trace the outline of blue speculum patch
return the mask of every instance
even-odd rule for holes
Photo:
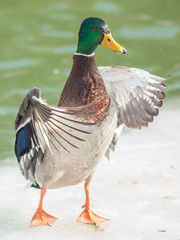
[[[20,161],[21,156],[25,155],[24,154],[29,152],[32,146],[31,141],[32,136],[32,132],[30,123],[27,123],[25,126],[19,129],[16,135],[15,152],[15,153],[17,157],[18,161]]]

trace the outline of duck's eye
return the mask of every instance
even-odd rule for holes
[[[97,28],[95,26],[91,25],[90,28],[92,30],[96,30]]]

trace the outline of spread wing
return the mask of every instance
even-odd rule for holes
[[[153,122],[153,117],[157,116],[159,111],[158,109],[162,106],[162,101],[165,96],[164,92],[166,88],[165,84],[163,82],[167,79],[152,75],[147,72],[140,69],[123,67],[119,66],[115,66],[113,67],[99,67],[98,69],[104,80],[108,93],[111,97],[112,101],[116,108],[118,119],[117,127],[123,124],[130,128],[134,128],[141,129],[141,127],[147,127],[149,122]],[[113,145],[115,145],[118,138],[116,133],[113,140],[116,140]],[[113,147],[111,145],[111,150]]]
[[[91,111],[88,114],[88,107],[81,106],[83,107],[66,108],[47,105],[45,101],[41,99],[40,92],[39,88],[32,88],[25,97],[21,105],[15,121],[16,138],[15,145],[15,153],[17,157],[20,169],[25,178],[30,180],[34,184],[36,185],[35,176],[34,177],[36,164],[37,161],[41,162],[43,160],[43,156],[47,148],[48,148],[53,155],[54,150],[59,152],[63,150],[70,154],[73,149],[78,149],[81,142],[85,141],[84,136],[91,133],[86,130],[87,129],[82,127],[86,125],[91,125],[95,123],[89,122],[85,116],[89,114],[96,114]]]

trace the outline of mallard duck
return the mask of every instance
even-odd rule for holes
[[[16,137],[15,146],[15,153],[20,167],[20,171],[26,179],[31,181],[33,185],[41,188],[41,194],[39,206],[30,223],[31,227],[42,225],[50,225],[57,219],[44,211],[42,205],[46,189],[53,189],[85,182],[85,188],[86,200],[83,211],[77,220],[84,223],[91,224],[95,224],[101,221],[108,221],[109,219],[99,216],[92,211],[90,205],[90,183],[97,165],[104,155],[108,157],[111,150],[114,151],[120,132],[121,127],[124,125],[130,128],[136,128],[147,127],[149,122],[153,122],[153,117],[158,115],[158,110],[162,105],[162,100],[165,96],[164,92],[166,88],[165,84],[163,83],[165,79],[148,73],[140,69],[117,66],[97,67],[94,53],[98,45],[103,45],[115,53],[126,54],[127,50],[115,41],[107,25],[102,19],[90,17],[83,21],[80,28],[77,49],[73,57],[73,66],[69,77],[65,85],[59,100],[57,106],[48,105],[45,100],[41,99],[41,94],[39,89],[35,87],[30,90],[25,97],[19,109],[15,122]]]

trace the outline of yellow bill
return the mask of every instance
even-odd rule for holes
[[[116,42],[113,38],[111,33],[109,34],[104,33],[104,38],[102,42],[100,43],[103,45],[108,48],[112,51],[116,53],[125,54],[127,53],[127,50]]]

